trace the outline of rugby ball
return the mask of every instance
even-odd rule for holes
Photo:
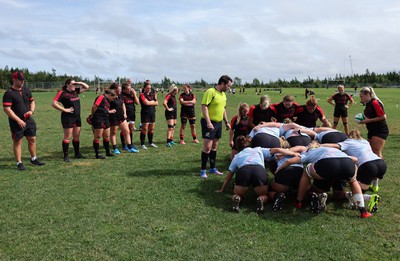
[[[365,118],[363,114],[361,113],[359,113],[354,116],[354,120],[357,124],[361,124],[359,123],[365,119]]]

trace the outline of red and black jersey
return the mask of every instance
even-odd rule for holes
[[[236,115],[232,118],[231,123],[231,127],[234,132],[234,140],[233,138],[234,142],[236,138],[237,137],[241,135],[247,136],[250,132],[251,130],[249,124],[248,117],[241,118],[239,122],[238,120],[238,116]]]
[[[295,102],[292,102],[292,106],[288,109],[286,109],[282,101],[281,103],[276,103],[271,105],[270,107],[274,114],[273,116],[276,118],[278,122],[283,122],[283,120],[287,118],[292,119],[293,119],[296,110],[299,106],[300,105]]]
[[[385,115],[384,107],[382,103],[378,100],[374,98],[373,97],[370,101],[365,104],[364,115],[368,118],[372,118],[379,117]],[[384,120],[382,121],[367,123],[366,125],[367,127],[372,126],[386,125],[386,121]]]
[[[156,94],[155,92],[151,92],[148,94],[142,92],[140,95],[139,99],[141,106],[141,111],[144,112],[152,113],[156,111],[156,110],[155,106],[149,106],[144,104],[144,102],[147,98],[148,101],[156,101]]]
[[[179,99],[179,100],[183,99],[183,101],[191,101],[195,99],[196,99],[196,97],[194,93],[190,92],[188,93],[181,93]],[[181,105],[184,106],[190,106],[190,107],[194,105]]]
[[[117,96],[119,97],[114,100],[110,102],[110,109],[115,109],[116,111],[113,115],[116,119],[123,120],[124,118],[123,103],[123,98],[122,94],[120,94]]]
[[[63,106],[65,108],[69,108],[73,107],[74,109],[74,113],[73,111],[72,115],[78,116],[80,115],[80,97],[79,99],[80,88],[76,88],[75,91],[62,90],[58,92],[54,99],[55,101],[60,102]],[[70,114],[72,113],[68,113],[62,112],[62,114]]]
[[[333,95],[332,94],[331,99],[335,101],[335,107],[342,108],[349,102],[347,101],[353,101],[353,99],[350,95],[346,93],[340,94],[341,93],[337,93]]]
[[[24,120],[24,114],[30,111],[30,103],[34,101],[34,99],[32,95],[30,90],[28,88],[22,87],[22,89],[21,90],[17,90],[13,88],[9,88],[4,94],[3,99],[3,107],[11,107],[11,110],[22,120]],[[11,119],[8,120],[12,121]]]
[[[322,121],[323,116],[324,118],[324,113],[321,107],[317,106],[316,106],[315,110],[311,113],[308,112],[306,104],[297,108],[294,117],[298,117],[297,118],[295,122],[300,125],[307,127],[316,127],[316,123],[319,118]]]
[[[98,107],[96,111],[94,113],[92,117],[97,117],[108,120],[109,118],[110,103],[108,99],[106,98],[104,94],[100,95],[95,99],[95,100],[94,104]]]
[[[258,125],[261,121],[267,122],[271,122],[271,118],[274,114],[272,110],[269,108],[268,108],[265,110],[261,110],[260,105],[258,104],[252,106],[249,111],[249,116],[253,118],[253,121],[252,121],[254,125]]]
[[[128,94],[123,92],[122,94],[123,98],[123,102],[125,103],[127,114],[131,113],[135,113],[136,109],[135,100],[132,92]]]
[[[173,108],[175,112],[177,109],[176,99],[175,95],[173,95],[169,93],[165,98],[164,101],[167,101],[167,107],[169,108]]]

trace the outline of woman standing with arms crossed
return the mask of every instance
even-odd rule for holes
[[[179,100],[181,104],[181,111],[180,115],[181,119],[180,138],[180,144],[185,144],[184,137],[184,132],[186,125],[187,121],[189,121],[192,136],[194,144],[195,143],[199,143],[198,139],[197,141],[197,136],[195,126],[196,117],[195,116],[195,109],[194,105],[196,104],[196,97],[192,90],[191,86],[189,84],[185,84],[183,87],[183,93],[180,95]]]
[[[140,134],[141,148],[147,150],[145,143],[146,132],[148,136],[149,146],[152,147],[158,147],[153,142],[153,133],[155,125],[155,118],[156,106],[158,106],[158,101],[156,92],[152,92],[152,88],[150,83],[145,83],[144,88],[143,86],[143,91],[140,95],[139,99],[141,106],[141,117],[142,129]]]
[[[117,93],[118,97],[112,101],[110,101],[110,109],[115,109],[115,113],[111,114],[109,118],[110,122],[110,136],[114,154],[118,155],[122,153],[117,149],[116,144],[116,134],[119,127],[125,139],[123,140],[127,143],[128,151],[134,153],[140,152],[132,147],[128,124],[126,120],[126,109],[125,105],[123,101],[122,90],[121,86],[113,82],[108,89],[113,90]]]
[[[175,125],[176,127],[177,113],[177,108],[176,97],[175,97],[178,92],[178,87],[174,84],[172,84],[168,89],[168,93],[165,98],[163,102],[163,106],[165,107],[165,116],[167,123],[167,142],[166,146],[171,147],[176,144],[173,140]]]
[[[67,79],[62,87],[62,90],[58,92],[54,99],[52,103],[52,107],[62,112],[61,115],[61,121],[64,133],[62,144],[62,148],[65,162],[71,162],[68,153],[71,135],[73,138],[73,145],[75,154],[75,158],[85,158],[80,152],[80,144],[81,118],[80,101],[79,94],[90,88],[86,83],[80,82],[76,82],[72,79]]]
[[[105,157],[99,154],[99,148],[100,138],[103,137],[103,145],[106,151],[106,156],[114,156],[110,151],[109,143],[110,135],[110,128],[109,115],[114,113],[117,111],[114,109],[110,109],[110,102],[118,98],[117,91],[108,89],[104,93],[100,95],[96,98],[91,110],[92,117],[91,118],[91,122],[93,129],[94,138],[93,139],[93,147],[95,151],[95,155],[96,159],[105,159]]]
[[[139,100],[136,94],[136,91],[131,87],[131,83],[128,81],[127,83],[123,83],[122,86],[122,92],[124,104],[125,104],[127,120],[132,147],[136,149],[134,145],[133,144],[133,131],[137,129],[135,129],[136,111],[136,105],[140,104],[139,103]],[[121,132],[120,136],[124,151],[129,149],[126,145],[124,133]]]
[[[344,130],[347,136],[349,134],[348,129],[348,109],[354,102],[353,98],[351,96],[344,92],[344,86],[342,85],[337,86],[338,92],[329,98],[327,102],[332,105],[335,106],[334,113],[333,129],[336,129],[338,124],[339,119],[342,118],[343,126],[344,126]],[[349,106],[347,103],[350,102]]]

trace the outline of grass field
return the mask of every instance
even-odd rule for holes
[[[258,216],[255,212],[255,195],[250,192],[244,202],[240,214],[234,214],[229,211],[231,191],[220,194],[213,192],[221,186],[223,177],[212,176],[205,180],[199,179],[201,144],[190,143],[190,130],[186,130],[186,145],[177,145],[172,148],[165,147],[166,124],[162,106],[157,107],[157,123],[154,141],[160,146],[135,154],[124,153],[118,157],[101,160],[94,159],[91,128],[84,122],[81,137],[82,152],[89,158],[63,163],[61,148],[62,131],[59,112],[49,106],[56,92],[34,93],[37,108],[34,117],[38,126],[38,156],[47,164],[40,168],[28,164],[28,152],[24,141],[23,158],[28,171],[20,172],[16,170],[7,118],[3,112],[0,118],[0,132],[3,137],[0,142],[0,260],[112,260],[335,260],[400,260],[400,197],[398,191],[400,183],[399,170],[400,126],[399,89],[377,89],[377,94],[384,103],[391,134],[383,152],[388,168],[385,178],[380,182],[381,201],[378,213],[368,220],[359,220],[357,211],[347,209],[347,204],[329,202],[327,211],[318,215],[310,213],[308,209],[296,210],[287,201],[282,212],[274,213],[268,209],[264,215]],[[228,96],[228,117],[232,118],[236,112],[239,102],[258,103],[259,97],[254,94],[254,90],[247,90],[245,95]],[[224,132],[217,155],[217,167],[225,172],[229,165],[228,132]],[[332,121],[333,108],[325,101],[335,90],[316,89],[316,95],[329,120]],[[300,104],[304,102],[303,89],[285,89],[281,96],[277,93],[268,93],[274,102],[280,101],[285,94],[292,93]],[[81,95],[82,116],[88,115],[95,95],[92,91]],[[359,103],[359,97],[354,97],[357,102],[350,110],[351,118],[364,109]],[[202,93],[198,92],[196,110],[199,119]],[[139,132],[135,132],[134,138],[135,144],[139,144]],[[354,121],[350,120],[350,128],[355,127]],[[179,140],[178,129],[175,134],[175,140]],[[361,126],[361,131],[366,134],[365,127]]]

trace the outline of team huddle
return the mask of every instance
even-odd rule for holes
[[[353,102],[352,97],[344,92],[344,86],[338,86],[338,93],[329,98],[328,102],[335,106],[333,127],[326,118],[322,110],[317,104],[317,100],[312,96],[307,100],[305,105],[301,106],[296,103],[291,95],[286,95],[280,103],[271,104],[267,95],[261,97],[260,103],[251,107],[244,102],[239,105],[238,114],[231,119],[230,144],[232,148],[231,163],[227,174],[221,188],[216,192],[223,192],[235,174],[233,194],[232,199],[233,204],[232,210],[237,213],[248,187],[252,186],[257,195],[256,210],[259,214],[264,213],[264,206],[268,201],[272,202],[272,211],[278,211],[282,209],[283,202],[288,195],[295,197],[294,206],[301,209],[305,202],[310,202],[312,212],[319,212],[325,210],[328,196],[327,192],[332,191],[332,200],[349,200],[351,209],[359,209],[361,218],[367,218],[371,216],[371,212],[376,212],[378,208],[377,204],[380,198],[376,193],[379,189],[378,183],[383,177],[387,168],[382,156],[382,150],[389,132],[383,105],[371,87],[363,87],[360,91],[360,100],[366,106],[362,118],[358,120],[358,124],[366,124],[368,132],[368,141],[363,139],[360,131],[356,130],[349,132],[347,126],[348,120],[347,109]],[[340,117],[343,122],[345,133],[341,132],[336,129]],[[267,167],[274,176],[272,182],[268,180]],[[318,119],[322,122],[322,127],[317,126]],[[351,190],[345,191],[347,183]],[[374,194],[366,194],[369,189]]]
[[[297,104],[291,95],[284,96],[282,102],[272,104],[268,95],[261,96],[259,104],[251,106],[243,102],[239,106],[238,113],[229,122],[226,111],[226,92],[230,90],[233,81],[228,75],[222,75],[215,86],[204,93],[201,103],[201,131],[203,142],[200,177],[206,180],[208,161],[210,165],[209,174],[224,175],[216,167],[218,142],[222,135],[223,123],[229,132],[229,144],[231,148],[231,161],[228,172],[222,185],[218,192],[223,192],[235,175],[232,202],[232,210],[238,212],[248,187],[252,186],[257,195],[256,210],[259,214],[264,213],[264,206],[268,201],[272,202],[272,211],[282,210],[284,200],[289,196],[295,196],[295,208],[302,208],[306,202],[310,202],[312,212],[325,211],[328,194],[332,189],[332,200],[348,199],[352,208],[359,209],[361,218],[367,218],[377,211],[379,180],[383,178],[386,171],[386,165],[382,157],[382,151],[389,133],[383,104],[376,95],[372,87],[362,87],[359,93],[360,101],[366,106],[362,116],[358,120],[359,124],[365,124],[368,131],[368,140],[364,140],[358,130],[348,131],[348,109],[354,101],[352,97],[344,92],[344,86],[339,85],[337,93],[327,100],[334,106],[333,125],[329,122],[314,96],[310,96],[304,105]],[[86,121],[93,127],[93,148],[96,160],[121,154],[120,150],[117,146],[117,133],[120,128],[121,149],[131,153],[138,153],[140,149],[147,150],[146,135],[149,147],[158,147],[153,141],[156,118],[156,108],[159,104],[156,92],[152,87],[150,81],[146,81],[137,95],[131,84],[129,80],[121,85],[113,83],[101,94],[96,97]],[[29,89],[23,87],[25,78],[21,72],[15,72],[12,76],[13,86],[3,95],[3,109],[8,116],[13,142],[13,148],[18,170],[26,170],[21,158],[22,137],[26,137],[31,158],[30,162],[34,165],[41,166],[45,165],[36,157],[36,124],[31,116],[35,110],[35,101]],[[81,112],[79,95],[90,88],[86,83],[67,79],[62,88],[53,99],[52,106],[61,112],[61,121],[63,129],[62,151],[64,162],[70,162],[69,145],[72,138],[75,159],[86,158],[80,151]],[[195,105],[197,100],[189,84],[185,84],[179,97],[181,125],[179,134],[180,144],[184,144],[185,129],[188,121],[190,126],[192,141],[197,144]],[[177,117],[177,101],[178,87],[173,83],[169,88],[163,103],[167,125],[166,146],[171,147],[177,143],[173,140]],[[133,145],[133,133],[135,129],[136,107],[140,103],[140,148]],[[344,133],[336,129],[340,118],[344,127]],[[271,182],[268,178],[267,168],[275,176]],[[100,153],[100,139],[106,155]],[[373,194],[367,194],[367,190],[372,190]],[[350,190],[346,191],[348,183]]]

